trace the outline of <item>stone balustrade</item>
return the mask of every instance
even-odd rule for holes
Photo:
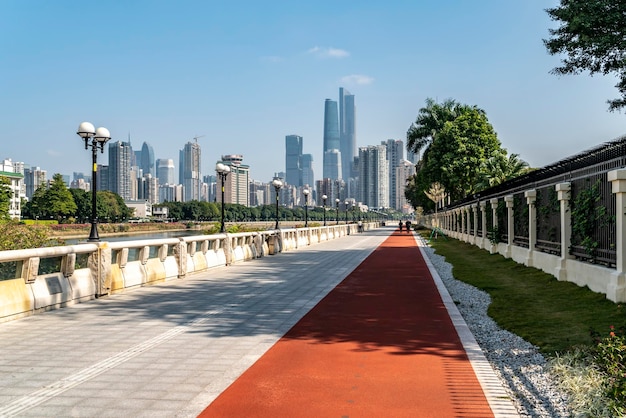
[[[0,323],[50,309],[54,309],[142,286],[174,280],[184,279],[189,274],[206,271],[214,267],[229,265],[300,248],[357,233],[357,224],[337,225],[308,228],[294,228],[253,232],[190,236],[174,238],[92,243],[22,250],[0,251],[0,263],[15,263],[15,276],[0,279]],[[363,223],[363,229],[367,230],[378,227],[378,222]]]

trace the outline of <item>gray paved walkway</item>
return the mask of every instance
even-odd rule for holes
[[[200,412],[378,246],[392,232],[393,228],[383,228],[277,255],[193,275],[186,278],[44,313],[0,325],[0,416],[47,417],[192,417]]]

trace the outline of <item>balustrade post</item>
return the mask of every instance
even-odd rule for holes
[[[88,266],[95,284],[96,297],[110,294],[112,285],[112,272],[111,268],[112,260],[112,251],[107,242],[98,242],[98,249],[88,258]]]
[[[569,249],[571,244],[571,218],[570,203],[571,193],[570,195],[571,185],[568,181],[564,183],[560,183],[555,186],[557,192],[557,196],[560,203],[560,215],[561,243],[560,260],[555,272],[555,276],[558,280],[563,281],[567,280],[567,271],[566,267],[567,263],[567,259],[570,259]]]
[[[626,169],[619,169],[608,172],[608,179],[612,184],[612,191],[615,195],[616,199],[616,243],[616,271],[611,275],[611,280],[607,286],[607,298],[615,302],[626,302],[626,257],[624,257],[624,251],[626,251]]]
[[[537,221],[536,216],[536,190],[532,189],[525,192],[526,201],[527,201],[529,217],[528,222],[528,252],[526,260],[526,265],[532,268],[533,264],[533,255],[535,250],[536,238]]]
[[[478,207],[477,203],[475,203],[471,205],[472,214],[473,218],[473,240],[472,244],[476,245],[478,240]]]

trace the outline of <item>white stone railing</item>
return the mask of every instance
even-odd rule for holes
[[[507,209],[507,220],[505,225],[497,225],[496,209],[500,199],[496,198],[476,202],[449,210],[441,210],[435,215],[424,216],[421,222],[426,226],[432,228],[437,227],[449,236],[475,245],[492,253],[498,253],[519,263],[538,268],[554,276],[559,280],[572,282],[582,286],[587,286],[592,290],[606,295],[607,299],[616,302],[626,302],[626,169],[608,171],[608,180],[612,185],[612,191],[616,198],[615,241],[616,260],[615,269],[574,259],[570,254],[572,224],[570,202],[570,183],[566,182],[556,184],[555,189],[560,206],[560,255],[539,251],[535,248],[537,232],[536,190],[531,189],[524,192],[529,216],[528,222],[529,240],[528,248],[515,245],[513,241],[514,234],[513,209],[513,195],[503,196]],[[487,232],[491,225],[486,225],[486,212],[492,210],[493,225],[507,232],[508,242],[493,243],[488,239]],[[473,235],[468,234],[465,225],[470,215],[474,217]],[[479,223],[482,234],[478,235]],[[481,216],[477,217],[480,210]]]
[[[46,310],[53,309],[142,286],[166,281],[183,279],[189,274],[205,271],[214,267],[228,265],[288,251],[334,239],[359,232],[356,224],[342,224],[323,227],[283,229],[255,232],[190,236],[174,238],[92,243],[21,250],[0,251],[0,263],[16,263],[15,277],[0,279],[0,322],[18,318]],[[377,223],[363,223],[363,230],[379,227]],[[39,271],[42,264],[48,266],[45,273]],[[49,265],[59,266],[51,271]]]

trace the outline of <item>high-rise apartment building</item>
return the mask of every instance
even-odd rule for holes
[[[340,138],[337,102],[327,98],[325,101],[324,121],[323,144],[323,177],[333,179],[342,178],[341,166]]]
[[[370,208],[389,208],[389,166],[387,158],[387,151],[385,145],[361,147],[359,147],[359,195],[358,199]]]
[[[23,163],[21,167],[19,163],[15,163],[10,159],[6,159],[0,162],[0,176],[8,178],[10,182],[9,187],[11,192],[8,213],[10,218],[19,220],[21,216],[21,193],[23,186],[24,175],[17,170],[23,170]]]
[[[175,168],[173,159],[157,159],[156,161],[157,173],[157,177],[160,185],[167,184],[175,184],[174,173]]]
[[[356,154],[356,114],[355,97],[350,92],[343,88],[339,88],[339,111],[340,133],[340,146],[342,169],[342,178],[347,181],[352,175],[352,163]]]
[[[242,164],[243,159],[243,155],[222,155],[222,163],[230,167],[230,172],[226,178],[224,186],[224,202],[229,203],[240,204],[246,206],[250,206],[249,189],[250,178],[249,175],[249,166]],[[221,203],[221,193],[218,192],[217,201]]]
[[[406,198],[405,195],[406,186],[408,181],[416,172],[415,165],[409,161],[405,160],[401,160],[399,164],[395,169],[396,173],[396,186],[395,184],[396,191],[395,195],[396,197],[395,208],[403,213],[408,214],[413,212],[413,208]]]
[[[180,158],[179,165],[180,169],[179,174],[179,182],[184,186],[184,201],[200,200],[201,192],[201,152],[200,145],[197,143],[188,142],[180,152],[179,156]]]
[[[302,173],[301,160],[303,149],[303,137],[296,135],[287,135],[285,138],[285,149],[286,177],[285,181],[289,184],[297,186],[302,186]]]
[[[40,187],[43,186],[45,187],[47,182],[47,171],[43,170],[39,167],[24,167],[24,173],[25,195],[28,200],[31,200],[35,191]]]
[[[395,209],[400,209],[396,206],[397,198],[397,184],[396,169],[404,159],[404,146],[403,141],[399,140],[389,139],[380,143],[386,146],[387,152],[387,158],[389,166],[389,202],[391,207]]]
[[[131,173],[131,163],[134,156],[130,142],[117,141],[109,144],[108,153],[109,162],[108,169],[108,175],[109,179],[108,190],[117,194],[125,200],[132,200]]]

